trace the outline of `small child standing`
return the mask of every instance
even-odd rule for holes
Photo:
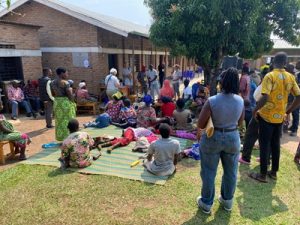
[[[174,111],[173,116],[176,121],[176,127],[175,125],[176,130],[183,130],[188,131],[193,130],[191,114],[190,110],[186,109],[184,109],[185,104],[183,99],[178,99],[176,103],[177,107],[178,108]]]
[[[159,128],[160,133],[162,138],[151,144],[148,150],[148,154],[147,158],[144,162],[144,167],[151,173],[158,176],[167,176],[172,175],[175,171],[178,158],[178,154],[181,152],[180,145],[179,141],[170,139],[170,133],[171,129],[169,125],[165,124],[161,124]]]

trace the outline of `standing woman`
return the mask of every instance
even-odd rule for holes
[[[182,76],[182,72],[180,70],[180,66],[177,64],[175,64],[174,67],[174,71],[172,77],[172,81],[173,87],[175,94],[175,96],[177,99],[180,98],[180,80]]]
[[[232,207],[234,194],[236,186],[237,176],[240,145],[240,139],[238,130],[238,126],[241,125],[244,119],[244,106],[243,99],[238,95],[239,91],[239,79],[237,70],[233,68],[230,68],[221,74],[221,93],[211,97],[206,102],[200,114],[198,122],[198,138],[201,133],[201,129],[204,129],[211,116],[214,127],[214,133],[212,137],[208,138],[206,134],[202,135],[200,143],[201,163],[201,177],[203,185],[202,186],[201,196],[197,198],[198,207],[201,208],[204,213],[210,214],[214,199],[215,191],[215,178],[219,161],[221,161],[224,173],[223,174],[221,188],[221,194],[219,198],[219,201],[223,206],[226,211],[231,211]]]
[[[64,68],[58,68],[56,71],[58,78],[51,82],[51,87],[52,93],[55,99],[54,102],[55,129],[56,139],[58,141],[63,141],[69,135],[68,124],[70,120],[76,117],[76,105],[74,101],[73,91],[68,81],[68,71]]]
[[[110,101],[111,100],[114,98],[112,96],[119,91],[120,85],[120,83],[117,77],[116,78],[117,72],[118,71],[114,68],[113,67],[110,71],[110,74],[106,76],[105,81],[106,89],[106,93]]]

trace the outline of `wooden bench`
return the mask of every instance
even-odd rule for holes
[[[0,141],[0,164],[5,164],[6,155],[5,157],[4,152],[4,148],[3,150],[4,145],[9,144],[10,148],[10,154],[11,152],[10,156],[13,158],[15,157],[14,144],[13,142],[7,141]]]
[[[80,113],[90,113],[94,115],[97,115],[98,109],[98,103],[96,102],[91,102],[82,104],[77,103],[77,112]]]

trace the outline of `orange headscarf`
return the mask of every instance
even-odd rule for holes
[[[174,98],[174,92],[173,88],[172,88],[169,80],[165,80],[163,84],[163,86],[160,91],[160,98],[163,97],[168,97],[172,99]]]

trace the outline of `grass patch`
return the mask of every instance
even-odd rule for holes
[[[299,169],[292,161],[292,155],[283,150],[282,154],[280,171],[278,175],[278,181],[265,184],[259,184],[249,179],[247,175],[249,169],[259,170],[257,162],[250,167],[242,165],[239,169],[239,177],[233,210],[230,214],[224,211],[215,199],[212,216],[207,216],[197,209],[195,201],[200,192],[201,182],[199,176],[199,165],[190,159],[181,163],[177,173],[163,186],[148,184],[115,177],[95,175],[85,175],[69,172],[63,172],[55,168],[44,166],[20,165],[0,173],[0,200],[1,204],[0,217],[0,224],[28,224],[32,225],[39,224],[55,225],[60,224],[69,225],[116,224],[219,224],[286,224],[293,225],[300,224],[300,188]],[[216,184],[216,197],[220,194],[221,169],[219,168]]]

